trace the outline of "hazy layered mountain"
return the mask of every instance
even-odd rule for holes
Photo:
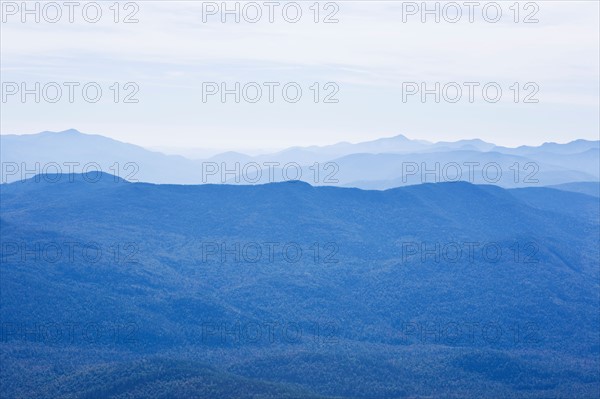
[[[478,139],[472,140],[462,140],[454,142],[443,142],[433,143],[423,140],[412,140],[402,135],[392,137],[379,139],[367,142],[351,143],[344,142],[326,146],[293,147],[279,152],[255,156],[252,159],[258,162],[264,162],[268,161],[285,163],[292,162],[303,164],[311,164],[315,162],[322,162],[349,155],[362,153],[377,154],[383,153],[388,154],[405,154],[436,151],[467,150],[486,151],[496,146]],[[229,152],[214,156],[212,160],[234,161]],[[243,155],[238,161],[245,161]]]
[[[549,188],[553,188],[566,191],[570,191],[590,195],[597,197],[600,197],[600,182],[576,182],[574,183],[568,183],[552,186]]]
[[[2,182],[10,182],[30,177],[37,173],[63,173],[101,170],[132,181],[181,184],[219,183],[240,184],[256,184],[292,180],[302,180],[314,185],[329,185],[376,189],[384,189],[428,182],[448,182],[458,180],[509,187],[544,186],[575,182],[600,180],[600,152],[597,141],[578,140],[567,144],[546,143],[538,147],[503,148],[478,140],[430,143],[422,140],[411,140],[401,135],[362,143],[342,143],[320,147],[295,147],[275,153],[252,156],[236,152],[227,152],[202,160],[194,160],[147,150],[141,147],[120,142],[100,136],[83,134],[74,130],[62,132],[44,132],[39,134],[18,136],[14,135],[1,136]]]
[[[592,149],[598,151],[600,147],[599,141],[592,141],[580,139],[581,140],[576,140],[566,144],[550,143],[545,143],[540,146],[535,147],[531,146],[521,146],[516,148],[500,147],[495,147],[491,150],[512,154],[525,155],[538,153],[571,154],[585,152]]]
[[[0,154],[2,158],[2,182],[9,182],[31,177],[36,174],[45,173],[68,173],[72,171],[76,173],[100,171],[136,181],[148,181],[160,183],[198,183],[200,176],[195,162],[177,155],[166,155],[148,150],[139,146],[121,142],[99,135],[84,134],[72,129],[61,132],[45,132],[27,135],[0,135],[1,145]]]
[[[1,276],[2,360],[1,384],[7,396],[168,397],[171,391],[186,396],[218,395],[228,397],[506,397],[593,397],[599,388],[598,312],[600,211],[597,197],[549,188],[503,189],[495,186],[464,183],[425,184],[382,191],[310,186],[302,181],[251,186],[212,185],[189,186],[130,183],[109,175],[50,176],[0,186],[2,199],[0,215],[2,246]]]
[[[549,160],[510,155],[497,152],[484,152],[456,150],[447,152],[435,152],[415,154],[356,154],[334,160],[338,166],[340,179],[343,185],[354,187],[367,187],[373,189],[383,189],[412,184],[446,182],[461,180],[479,184],[494,184],[506,187],[533,186],[548,185],[566,181],[581,181],[597,179],[599,175],[585,172],[580,169],[557,165]],[[595,163],[600,158],[595,153]]]
[[[237,176],[228,175],[227,184],[267,183],[273,181],[283,181],[300,178],[304,181],[317,185],[329,185],[381,190],[414,184],[462,181],[478,184],[492,184],[504,187],[536,187],[571,182],[597,180],[600,169],[598,153],[593,150],[580,154],[561,156],[546,154],[534,157],[528,157],[492,152],[455,150],[443,152],[431,152],[400,154],[373,154],[363,153],[350,155],[328,161],[301,167],[294,165],[281,163],[271,168],[266,168],[257,173],[251,168]],[[225,168],[221,163],[217,168],[221,171],[228,167],[233,170],[234,161],[225,161]],[[216,173],[214,177],[224,177],[224,173]]]
[[[425,150],[431,147],[432,143],[422,140],[411,140],[402,135],[398,135],[390,138],[383,138],[372,141],[357,143],[356,144],[345,142],[338,143],[333,145],[323,146],[294,147],[275,153],[257,157],[260,161],[265,159],[282,162],[295,162],[308,163],[317,162],[355,153],[397,153]]]

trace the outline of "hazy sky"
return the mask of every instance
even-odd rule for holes
[[[399,134],[432,141],[478,138],[504,145],[537,144],[547,141],[565,142],[578,138],[599,139],[599,8],[597,1],[564,1],[511,2],[481,2],[470,12],[465,2],[438,2],[440,21],[436,23],[434,14],[422,14],[421,2],[365,1],[320,2],[316,24],[314,1],[298,2],[303,15],[295,24],[297,5],[274,5],[273,23],[269,22],[269,7],[262,0],[250,5],[239,3],[239,24],[232,15],[222,15],[222,2],[162,1],[121,2],[116,24],[114,1],[100,2],[101,18],[94,24],[96,6],[88,6],[84,19],[83,3],[73,11],[74,23],[69,23],[69,9],[61,3],[61,18],[53,7],[40,3],[40,23],[34,21],[35,15],[22,15],[21,2],[2,2],[1,67],[3,88],[1,134],[25,133],[72,128],[146,146],[201,147],[228,149],[267,148],[366,140]],[[240,81],[240,95],[247,83],[245,95],[237,104],[232,93],[222,103],[220,93],[202,99],[207,89],[221,88],[223,81],[230,90]],[[419,93],[408,95],[413,89],[433,88],[439,82],[440,103],[430,94],[422,101]],[[35,82],[40,82],[40,103],[31,94],[21,97],[22,84],[35,91]],[[95,96],[95,86],[103,91],[97,103],[86,102],[81,89],[87,83],[89,99]],[[297,86],[303,92],[296,103],[286,101],[281,88],[288,83],[288,99],[292,100]],[[132,97],[138,103],[123,103],[125,96],[139,89]],[[255,103],[248,102],[256,97],[256,86],[261,87],[262,97]],[[62,87],[62,96],[55,103],[56,85]],[[463,96],[452,104],[459,86]],[[69,102],[69,84],[73,85],[73,102]],[[255,24],[248,21],[257,18],[257,8],[263,13]],[[337,103],[322,102],[329,94]],[[269,83],[273,89],[273,102],[269,101]],[[456,3],[462,5],[460,20],[457,12]],[[484,97],[483,86],[487,84],[488,101]],[[473,102],[469,102],[469,86],[473,91]],[[128,16],[137,23],[123,23]],[[119,102],[113,101],[118,86]],[[319,102],[314,101],[318,86]],[[227,2],[231,10],[236,2]],[[433,10],[436,2],[427,2]],[[503,94],[494,94],[498,86]],[[337,23],[323,23],[326,18]]]

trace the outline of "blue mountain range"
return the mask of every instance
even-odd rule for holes
[[[316,186],[300,181],[250,185],[192,185],[133,183],[109,173],[44,174],[0,186],[1,261],[0,266],[2,397],[170,398],[175,397],[399,398],[410,397],[595,397],[600,387],[599,362],[600,207],[598,197],[578,187],[559,188],[531,187],[514,189],[460,182],[415,185],[384,190]]]

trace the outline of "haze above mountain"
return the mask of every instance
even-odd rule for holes
[[[411,140],[402,135],[359,143],[339,143],[327,146],[293,147],[273,153],[252,156],[236,152],[226,152],[204,159],[191,159],[176,155],[168,155],[98,135],[88,135],[73,129],[61,132],[47,132],[25,135],[2,135],[0,154],[3,160],[2,183],[20,180],[36,173],[70,172],[67,163],[80,163],[72,171],[85,172],[83,165],[89,164],[90,170],[100,169],[130,180],[160,183],[189,184],[212,183],[250,184],[299,179],[314,185],[333,185],[374,189],[384,189],[411,184],[464,180],[474,183],[487,183],[510,187],[555,185],[574,182],[594,182],[600,179],[599,141],[577,140],[566,144],[546,143],[536,147],[524,146],[513,148],[501,147],[478,139],[431,143],[423,140]],[[501,175],[496,181],[494,174],[499,168]],[[298,175],[298,165],[302,168]]]

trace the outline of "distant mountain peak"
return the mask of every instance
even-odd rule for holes
[[[65,130],[58,133],[69,134],[85,134],[73,128],[72,128]]]
[[[86,135],[86,134],[74,128],[70,128],[62,131],[44,131],[39,134],[48,135]]]
[[[402,134],[400,134],[396,135],[389,138],[393,139],[410,140],[409,138]]]

